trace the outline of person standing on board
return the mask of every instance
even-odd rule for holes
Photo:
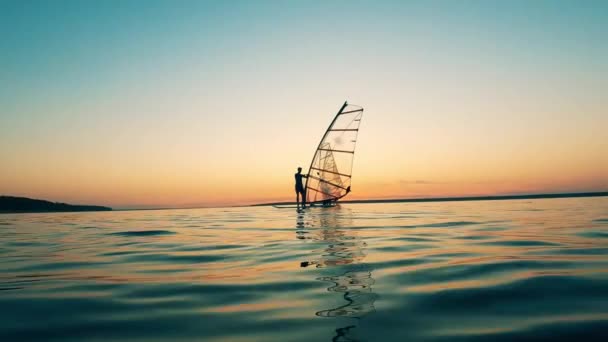
[[[298,167],[297,172],[295,175],[295,183],[296,199],[296,203],[299,207],[300,199],[299,201],[300,195],[301,193],[302,197],[302,208],[304,208],[306,203],[306,193],[302,180],[302,178],[308,178],[308,175],[303,174],[301,173],[302,169],[301,167]]]

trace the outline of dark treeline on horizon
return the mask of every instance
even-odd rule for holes
[[[63,212],[86,211],[111,211],[112,208],[102,206],[86,205],[74,205],[63,203],[52,202],[44,200],[32,199],[23,197],[5,196],[0,196],[0,213],[16,213],[39,212]]]

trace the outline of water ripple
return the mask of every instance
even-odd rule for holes
[[[0,217],[0,305],[9,310],[0,310],[0,341],[129,341],[133,340],[178,341],[418,341],[605,340],[608,323],[608,198],[576,199],[432,203],[346,204],[340,207],[299,212],[268,207],[79,213],[8,214]]]
[[[135,237],[140,236],[149,236],[166,235],[170,235],[175,234],[175,232],[164,230],[145,230],[143,231],[127,231],[110,233],[107,235],[112,235],[128,237],[133,236]]]

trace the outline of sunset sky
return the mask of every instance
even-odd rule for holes
[[[351,199],[481,195],[608,190],[608,1],[125,1],[0,1],[0,193],[66,202],[108,205],[119,208],[241,204],[295,199],[293,175],[299,165],[307,169],[320,138],[344,100],[365,107],[354,164]]]

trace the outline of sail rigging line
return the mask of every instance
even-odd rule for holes
[[[345,153],[349,153],[354,154],[354,151],[339,150],[327,149],[323,148],[319,148],[318,151],[323,151],[334,152]]]
[[[331,122],[320,141],[311,161],[305,186],[306,192],[306,202],[311,204],[337,200],[349,194],[356,141],[363,112],[363,108],[349,104],[345,102]],[[318,172],[313,176],[313,170]]]
[[[351,175],[344,174],[336,172],[331,171],[329,170],[321,169],[313,167],[311,167],[311,169],[319,171],[326,172],[342,176],[347,177],[351,177]]]

